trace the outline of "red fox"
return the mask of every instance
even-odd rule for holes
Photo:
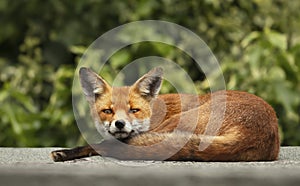
[[[280,145],[278,131],[278,122],[273,108],[262,99],[249,93],[238,91],[220,91],[204,95],[176,94],[168,94],[158,95],[163,78],[163,69],[159,67],[154,68],[135,82],[132,86],[112,87],[102,78],[88,68],[82,67],[79,72],[81,85],[86,98],[90,105],[91,112],[96,121],[96,127],[113,137],[98,144],[54,151],[50,153],[53,161],[64,161],[96,155],[111,157],[123,160],[159,160],[182,161],[269,161],[278,159]],[[210,124],[215,131],[213,135],[205,133]],[[222,112],[213,112],[219,105],[226,105]],[[219,128],[213,125],[222,118]],[[212,105],[212,98],[218,104]],[[200,148],[201,144],[207,147]]]

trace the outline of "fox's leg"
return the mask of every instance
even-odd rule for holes
[[[128,160],[165,160],[172,156],[175,153],[174,150],[180,150],[180,147],[178,143],[174,146],[167,142],[170,139],[174,140],[172,136],[176,137],[177,140],[182,138],[183,136],[171,135],[173,133],[146,133],[137,136],[129,140],[125,143],[115,140],[108,140],[101,143],[90,146],[86,146],[78,147],[70,149],[65,149],[53,151],[50,155],[52,159],[56,162],[72,160],[80,158],[98,155],[112,157],[119,159]],[[151,146],[157,144],[159,145],[152,147]],[[163,141],[164,143],[160,144]],[[187,136],[183,137],[187,138]]]
[[[260,145],[254,141],[246,144],[244,143],[245,139],[243,139],[242,134],[232,133],[220,136],[211,136],[191,134],[184,132],[176,132],[172,133],[157,133],[155,134],[147,133],[137,136],[129,141],[128,144],[136,146],[142,146],[143,148],[131,149],[121,148],[119,153],[118,149],[114,149],[115,145],[109,152],[112,154],[106,154],[106,155],[121,159],[131,159],[154,160],[186,161],[266,161],[275,160],[279,157],[271,151],[277,150],[271,148],[267,151],[259,146]],[[145,148],[149,146],[153,148]]]
[[[83,146],[70,149],[65,149],[53,151],[50,155],[54,162],[64,161],[71,160],[80,158],[92,156],[99,155],[94,149],[92,146],[88,145],[89,146]]]
[[[190,134],[183,132],[175,132],[173,133],[145,133],[132,138],[127,143],[129,144],[121,144],[120,142],[112,141],[105,141],[95,147],[97,152],[102,155],[124,160],[157,160],[161,161],[165,160],[180,161],[244,161],[239,159],[241,157],[239,150],[242,150],[237,147],[238,142],[234,139],[229,139],[232,137],[218,136],[209,136]],[[200,150],[199,148],[200,142],[209,143],[206,149]]]

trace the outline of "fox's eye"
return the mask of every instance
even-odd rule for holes
[[[106,114],[112,114],[112,109],[103,109],[102,112]]]
[[[129,112],[132,113],[138,113],[136,112],[140,111],[140,109],[134,108],[132,109],[130,109]]]

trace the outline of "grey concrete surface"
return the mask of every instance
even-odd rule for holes
[[[0,185],[6,186],[15,185],[31,185],[44,186],[53,185],[58,186],[62,185],[67,186],[102,185],[107,186],[120,185],[124,186],[135,185],[151,186],[164,185],[170,185],[174,186],[185,185],[214,185],[218,186],[225,185],[253,185],[257,186],[278,185],[282,186],[291,185],[300,185],[300,147],[282,147],[279,160],[271,162],[168,162],[142,161],[120,161],[107,158],[93,157],[72,161],[54,163],[50,158],[48,153],[59,148],[0,148]]]

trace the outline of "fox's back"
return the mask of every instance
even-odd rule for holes
[[[164,122],[173,116],[198,109],[199,113],[198,116],[189,116],[192,117],[198,117],[201,124],[199,127],[203,127],[202,123],[207,123],[210,119],[223,118],[223,122],[222,126],[225,127],[233,126],[241,124],[248,128],[254,127],[253,129],[261,126],[268,127],[268,125],[277,128],[277,120],[276,115],[272,107],[262,99],[252,94],[239,91],[219,91],[214,93],[202,95],[180,94],[165,94],[159,95],[157,99],[154,101],[152,109],[152,120],[159,120]]]

